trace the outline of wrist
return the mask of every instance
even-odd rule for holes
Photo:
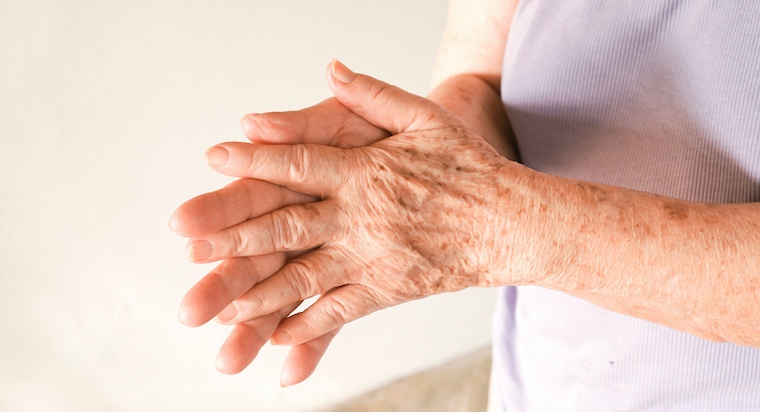
[[[461,120],[478,135],[482,137],[503,156],[511,160],[518,160],[514,134],[505,112],[500,94],[492,87],[488,81],[474,74],[460,74],[451,77],[442,82],[431,91],[428,98],[442,106]]]
[[[518,285],[542,285],[556,254],[557,244],[554,240],[555,225],[558,219],[549,199],[547,187],[551,184],[549,176],[530,169],[518,163],[509,161],[500,168],[496,178],[498,189],[491,207],[492,218],[488,220],[489,227],[484,228],[484,233],[490,233],[487,252],[488,269],[484,280],[487,286]]]

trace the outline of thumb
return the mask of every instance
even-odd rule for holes
[[[336,97],[343,105],[377,127],[384,129],[393,134],[397,134],[411,130],[418,130],[431,127],[431,121],[444,112],[442,108],[428,99],[409,93],[397,87],[388,84],[369,76],[355,73],[334,58],[327,68],[327,78],[329,86]]]

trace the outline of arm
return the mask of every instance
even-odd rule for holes
[[[346,150],[316,145],[251,145],[227,142],[210,150],[225,152],[224,162],[212,162],[212,167],[224,174],[262,179],[324,200],[315,204],[291,206],[190,242],[190,257],[200,263],[236,256],[318,248],[287,265],[248,292],[254,304],[242,309],[230,324],[265,315],[308,297],[323,294],[309,309],[282,322],[271,339],[275,344],[301,344],[376,310],[426,296],[476,286],[532,284],[565,291],[612,310],[639,317],[711,339],[760,346],[760,303],[758,299],[760,256],[760,208],[757,204],[719,205],[686,202],[645,193],[545,175],[503,158],[469,127],[440,106],[334,63],[327,80],[336,96],[348,109],[392,135],[368,147]],[[196,254],[194,246],[199,239],[212,245],[210,253]]]
[[[511,21],[518,0],[450,0],[446,27],[438,52],[433,72],[433,89],[428,98],[440,104],[461,119],[478,134],[483,137],[504,156],[513,160],[517,159],[517,150],[513,134],[500,97],[500,83],[504,51]]]
[[[542,175],[542,187],[536,186],[532,205],[547,205],[547,209],[520,226],[543,231],[534,233],[534,241],[552,257],[540,263],[544,269],[529,282],[570,293],[611,310],[646,319],[710,339],[760,345],[760,265],[760,204],[732,205],[698,204],[669,199],[609,186],[593,185]],[[434,88],[429,97],[456,115],[509,159],[516,159],[517,149],[500,97],[500,78],[507,35],[517,0],[451,0],[447,25],[437,58],[433,76]],[[504,268],[508,278],[514,278],[516,269]],[[526,274],[532,271],[530,267],[521,268]],[[553,239],[549,245],[542,245],[548,239]]]
[[[534,253],[534,259],[519,258],[523,262],[530,261],[535,270],[521,266],[518,270],[534,273],[527,282],[566,292],[608,309],[652,321],[708,339],[760,347],[760,204],[717,204],[689,202],[626,189],[560,178],[530,171],[525,196],[517,201],[521,208],[530,211],[517,218],[516,226],[521,227],[525,242],[534,242],[543,253]]]

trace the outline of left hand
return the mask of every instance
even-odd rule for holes
[[[258,216],[284,206],[316,200],[312,197],[297,193],[269,183],[253,179],[239,179],[222,189],[193,198],[179,207],[170,220],[172,229],[183,236],[201,236],[241,222],[252,216]],[[285,264],[287,257],[283,251],[265,255],[237,257],[225,260],[190,289],[182,301],[179,312],[180,321],[187,326],[196,327],[207,322],[258,282],[276,272]],[[260,349],[270,338],[280,321],[292,312],[300,301],[278,311],[261,317],[246,320],[236,325],[220,350],[216,362],[217,370],[229,374],[240,372],[256,357]],[[281,383],[285,386],[299,382],[311,374],[337,330],[293,347],[283,368]]]
[[[505,205],[511,200],[509,179],[525,178],[520,167],[505,175],[502,170],[513,165],[445,109],[436,104],[369,77],[355,74],[336,61],[327,80],[340,103],[376,126],[393,135],[368,147],[347,149],[317,145],[262,145],[242,143],[224,143],[209,150],[210,163],[216,170],[227,175],[259,179],[322,199],[315,203],[289,206],[208,235],[194,238],[188,245],[188,255],[194,262],[208,262],[240,256],[261,255],[277,252],[318,248],[287,263],[280,271],[256,284],[242,298],[235,301],[237,315],[225,322],[233,324],[275,313],[311,296],[322,295],[310,308],[281,322],[272,339],[272,343],[294,345],[306,342],[376,310],[426,296],[476,286],[492,286],[509,265],[511,243]]]
[[[377,128],[347,109],[333,97],[318,104],[298,111],[249,114],[240,122],[245,134],[252,142],[262,144],[284,144],[301,143],[322,144],[345,148],[368,145],[388,136],[387,132]],[[210,234],[288,205],[311,202],[318,199],[266,182],[253,179],[240,179],[220,190],[195,197],[179,207],[170,220],[171,229],[180,235],[193,238]],[[179,317],[183,324],[194,327],[205,323],[215,316],[222,317],[227,316],[223,310],[236,299],[245,299],[245,292],[257,283],[279,270],[287,260],[304,252],[279,252],[257,256],[238,256],[225,260],[188,291],[180,306]],[[241,372],[256,357],[260,349],[270,338],[280,322],[294,310],[300,302],[296,302],[278,311],[236,324],[218,354],[216,364],[218,371],[229,374]],[[313,339],[291,348],[282,369],[281,385],[287,386],[301,382],[313,372],[332,339],[339,332],[338,328]]]

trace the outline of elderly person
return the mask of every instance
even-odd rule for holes
[[[332,61],[326,75],[335,97],[302,111],[247,115],[241,123],[250,143],[223,143],[208,150],[208,162],[217,172],[243,178],[220,190],[188,201],[172,216],[171,229],[191,239],[186,250],[191,262],[223,262],[189,292],[180,308],[181,321],[193,327],[212,319],[236,326],[220,351],[217,366],[223,372],[236,373],[248,365],[264,342],[293,346],[281,378],[285,386],[308,378],[340,326],[374,311],[425,296],[472,287],[502,287],[494,334],[493,410],[745,410],[760,407],[760,134],[760,6],[750,0],[715,6],[706,1],[641,3],[582,0],[558,3],[544,1],[452,0],[429,99],[415,96]],[[321,295],[305,312],[287,317],[303,299]]]

